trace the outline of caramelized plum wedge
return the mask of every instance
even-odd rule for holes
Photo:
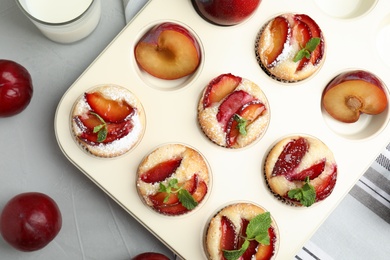
[[[107,122],[111,122],[116,123],[125,120],[128,116],[132,114],[134,109],[127,103],[124,101],[117,101],[105,98],[100,92],[93,92],[91,93],[85,93],[85,98],[91,109],[93,111],[103,118]]]
[[[305,14],[295,14],[295,19],[302,22],[306,24],[310,30],[311,36],[311,38],[320,38],[321,40],[319,44],[316,48],[311,54],[310,60],[311,64],[316,65],[318,64],[323,57],[324,53],[324,42],[321,29],[318,25],[312,18]]]
[[[130,133],[133,127],[132,122],[128,120],[117,123],[105,123],[100,120],[95,114],[89,113],[82,116],[76,116],[74,119],[79,128],[84,131],[77,137],[89,143],[95,144],[100,143],[106,144],[122,138]],[[104,129],[105,135],[103,139],[98,133]],[[96,130],[98,127],[99,131]]]
[[[235,91],[230,94],[222,103],[219,107],[218,113],[217,114],[217,118],[218,122],[222,125],[226,132],[227,124],[230,119],[242,106],[251,101],[254,100],[254,97],[248,93],[242,90],[238,90],[240,91]]]
[[[235,145],[239,135],[246,135],[246,129],[249,125],[263,114],[266,109],[265,105],[258,100],[254,100],[242,106],[238,112],[230,118],[228,123],[226,132],[227,132],[226,138],[227,146],[231,147]]]
[[[273,176],[282,175],[290,175],[299,165],[303,157],[309,149],[309,145],[306,139],[302,137],[294,140],[290,142],[284,147],[283,151],[278,158],[275,164],[272,174]]]
[[[191,179],[182,184],[174,185],[170,186],[170,192],[160,191],[153,195],[149,196],[155,210],[166,215],[179,215],[188,212],[193,209],[196,205],[202,201],[205,196],[207,192],[207,187],[206,183],[202,180],[200,180],[198,175],[194,174]]]
[[[239,84],[242,80],[242,78],[229,73],[227,74],[223,74],[212,80],[207,87],[205,91],[203,103],[204,108],[210,107],[211,105],[220,101],[236,89]]]
[[[270,217],[269,212],[258,215],[250,221],[244,218],[241,218],[241,224],[238,230],[237,229],[229,218],[225,216],[221,216],[221,237],[220,246],[223,253],[222,259],[231,259],[231,253],[240,258],[237,259],[245,260],[258,259],[256,260],[269,259],[273,256],[274,250],[275,236]],[[238,255],[240,251],[240,256]]]
[[[297,41],[300,47],[304,47],[312,37],[312,34],[308,25],[300,20],[297,19],[295,24],[293,27],[293,35],[292,33],[293,38]],[[305,57],[303,57],[299,62],[299,64],[296,70],[296,71],[300,71],[301,70],[306,66],[309,61],[309,59]]]
[[[278,57],[280,56],[284,49],[285,44],[291,36],[291,30],[290,25],[287,19],[282,16],[278,16],[273,20],[270,28],[271,38],[272,43],[270,44],[268,49],[265,52],[265,65],[268,67],[273,67],[276,62]]]
[[[164,181],[166,179],[172,175],[180,165],[181,163],[182,158],[173,158],[173,159],[162,162],[156,165],[141,175],[141,180],[147,183],[155,183]]]
[[[222,250],[233,250],[237,249],[238,239],[238,237],[235,231],[235,228],[230,219],[225,216],[222,216],[221,221],[221,231],[222,235],[220,243],[220,246]]]

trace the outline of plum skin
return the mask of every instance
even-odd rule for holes
[[[230,26],[238,24],[244,21],[250,17],[256,10],[260,4],[261,0],[204,0],[192,0],[193,5],[196,11],[206,20],[214,24],[224,26]]]
[[[61,229],[62,225],[62,216],[59,208],[55,201],[47,195],[37,192],[25,192],[17,195],[7,202],[2,211],[0,218],[0,232],[5,241],[9,243],[13,248],[26,252],[35,251],[43,248],[55,238]]]
[[[20,64],[10,60],[0,59],[0,117],[9,117],[18,114],[24,110],[29,104],[31,100],[33,93],[33,87],[31,75],[29,73],[26,68],[21,65]]]

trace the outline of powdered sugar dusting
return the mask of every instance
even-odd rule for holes
[[[161,183],[165,185],[172,179],[177,179],[179,183],[183,183],[189,180],[195,174],[209,186],[209,168],[203,156],[198,152],[191,148],[181,144],[168,144],[155,149],[153,152],[146,156],[139,166],[138,171],[137,187],[139,192],[146,204],[151,206],[152,204],[148,197],[150,195],[157,193],[160,183],[147,183],[141,180],[140,176],[158,164],[162,162],[177,158],[182,158],[181,164],[172,175]]]
[[[251,123],[247,128],[247,135],[240,135],[237,139],[238,147],[244,147],[255,141],[257,139],[261,137],[265,132],[269,123],[270,114],[268,101],[264,93],[257,84],[247,79],[243,78],[239,85],[236,87],[235,91],[243,90],[255,98],[259,100],[265,105],[266,109],[261,116]],[[220,102],[213,104],[209,107],[203,109],[203,103],[204,93],[198,104],[198,120],[201,127],[206,136],[208,136],[212,141],[221,146],[227,147],[226,134],[224,127],[217,119],[217,114],[219,110],[219,107],[225,99],[222,99]]]
[[[143,108],[137,97],[128,90],[123,87],[111,84],[107,85],[101,85],[94,88],[87,92],[99,92],[109,99],[117,101],[124,101],[134,108],[134,113],[124,120],[130,120],[133,126],[133,127],[129,134],[121,138],[110,143],[89,144],[78,138],[77,137],[84,131],[76,123],[73,119],[77,116],[82,116],[88,113],[91,109],[87,102],[84,94],[77,100],[74,106],[72,114],[72,128],[77,140],[76,141],[88,151],[94,155],[101,157],[112,157],[124,154],[137,144],[145,130],[145,116]]]

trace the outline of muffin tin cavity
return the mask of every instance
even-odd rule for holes
[[[175,21],[157,21],[143,28],[139,33],[139,37],[135,42],[132,55],[133,63],[136,72],[145,84],[156,89],[163,90],[174,90],[182,88],[188,85],[196,79],[201,72],[204,62],[204,49],[201,41],[195,32],[188,26],[182,23]],[[194,64],[197,60],[198,64]]]
[[[373,137],[380,133],[387,125],[390,119],[389,104],[389,92],[387,87],[381,79],[370,72],[363,70],[349,70],[339,74],[330,81],[324,89],[321,101],[321,109],[324,121],[331,131],[344,138],[352,140],[362,140]],[[337,94],[332,94],[337,103],[331,103],[331,110],[327,111],[324,105],[324,96],[332,85],[334,89],[337,84],[346,86],[348,80],[359,80],[371,82],[371,88],[363,88],[357,84],[352,84],[344,90],[337,91]],[[347,122],[343,119],[337,118],[341,112],[347,112],[347,110],[353,110],[349,104],[355,105],[357,101],[360,107],[360,113],[357,113],[358,119],[351,122]],[[367,110],[363,107],[370,107],[366,108],[372,111],[372,107],[379,107],[381,104],[386,107],[380,112],[363,112]],[[356,98],[358,100],[352,101],[348,101]],[[368,75],[375,77],[370,79]],[[339,107],[340,102],[343,105]],[[336,107],[337,105],[338,109],[332,109]],[[332,113],[337,113],[332,115]]]
[[[343,1],[337,0],[315,0],[316,5],[320,8],[323,12],[332,17],[338,18],[347,19],[357,18],[367,13],[374,7],[378,0],[341,0]]]
[[[376,32],[376,36],[375,41],[376,45],[375,46],[378,54],[381,60],[386,66],[390,67],[390,18],[390,14],[384,18],[379,25],[379,27],[377,31]]]

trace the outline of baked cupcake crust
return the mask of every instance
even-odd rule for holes
[[[198,122],[205,135],[213,142],[221,147],[232,148],[242,148],[251,144],[263,136],[269,124],[270,116],[270,107],[267,99],[265,95],[258,85],[247,79],[243,78],[234,91],[243,91],[249,94],[255,99],[260,101],[265,107],[264,113],[246,127],[246,135],[238,135],[235,146],[230,146],[227,142],[227,134],[222,124],[218,121],[217,116],[220,106],[226,98],[208,107],[203,107],[207,86],[203,92],[198,104]]]
[[[243,218],[249,221],[254,218],[258,215],[266,212],[266,210],[261,207],[251,203],[245,202],[241,202],[226,206],[215,215],[210,221],[206,230],[204,245],[205,245],[207,257],[211,260],[220,260],[223,253],[221,249],[221,244],[222,232],[221,221],[223,217],[227,217],[233,225],[237,234],[239,234]],[[273,256],[275,256],[278,249],[279,231],[278,233],[277,225],[272,218],[271,228],[272,227],[276,236],[273,241],[274,245]]]
[[[204,182],[207,186],[207,193],[210,186],[210,170],[204,158],[199,152],[192,148],[182,144],[167,144],[157,148],[145,157],[139,165],[137,172],[137,180],[136,184],[139,195],[146,205],[160,213],[164,214],[164,212],[159,211],[155,206],[149,196],[158,194],[160,183],[168,186],[168,182],[173,179],[177,180],[180,185],[192,179],[196,174],[198,182]],[[181,161],[180,164],[171,175],[162,181],[151,183],[143,181],[141,176],[156,166],[163,162],[172,160],[180,157]],[[203,201],[204,197],[203,197],[199,204]],[[183,213],[189,212],[189,210]]]
[[[90,154],[98,157],[107,158],[116,157],[124,154],[136,146],[141,139],[145,130],[146,122],[144,110],[140,101],[134,94],[124,87],[113,84],[103,84],[95,87],[82,94],[74,104],[71,114],[71,129],[75,140],[79,146]],[[80,137],[85,129],[77,123],[76,118],[85,116],[92,110],[88,103],[85,96],[86,93],[94,93],[96,92],[101,93],[103,97],[108,99],[120,102],[124,101],[133,108],[133,113],[124,120],[132,124],[132,129],[128,134],[111,142],[105,143],[90,142]]]
[[[284,46],[283,50],[276,60],[270,65],[266,54],[274,47],[272,39],[273,31],[272,25],[276,19],[274,18],[267,22],[258,33],[255,44],[255,53],[260,66],[268,75],[277,80],[288,83],[297,82],[305,79],[317,72],[324,62],[326,53],[325,50],[325,39],[321,30],[315,22],[315,21],[310,18],[315,24],[320,32],[320,37],[321,45],[316,48],[320,48],[321,58],[314,63],[309,62],[301,69],[297,69],[301,62],[295,62],[294,59],[295,55],[305,46],[301,46],[301,43],[296,40],[294,36],[293,28],[296,23],[295,16],[297,14],[290,13],[286,13],[276,17],[281,17],[285,18],[289,25],[289,33]]]
[[[299,201],[288,198],[288,192],[294,189],[301,188],[305,184],[304,177],[300,176],[298,180],[291,176],[295,173],[295,177],[299,173],[304,172],[309,169],[314,165],[324,162],[323,168],[318,176],[316,175],[310,178],[310,184],[316,189],[316,197],[315,202],[321,201],[330,195],[335,185],[337,177],[337,165],[332,151],[321,141],[315,137],[307,136],[299,136],[298,135],[284,138],[275,144],[267,156],[265,163],[264,172],[267,183],[270,189],[274,195],[287,204],[300,206],[302,205]],[[288,144],[302,138],[305,140],[308,145],[307,150],[296,168],[290,169],[288,165],[284,164],[284,169],[276,169],[277,163]],[[284,174],[280,174],[280,172],[284,172]]]

